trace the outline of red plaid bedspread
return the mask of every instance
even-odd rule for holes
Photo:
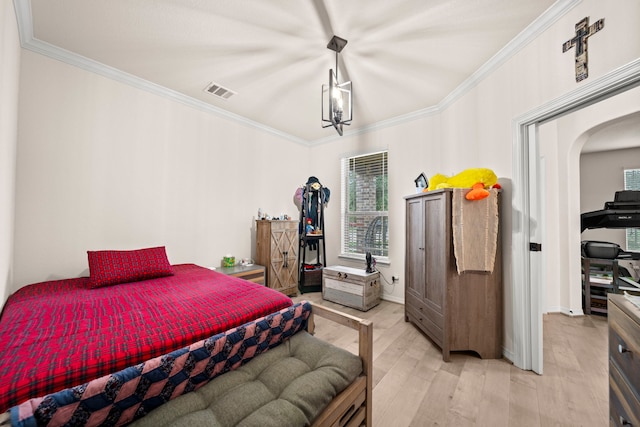
[[[175,265],[173,276],[94,289],[87,288],[88,277],[45,282],[26,286],[11,296],[6,303],[0,322],[0,413],[25,400],[68,388],[117,371],[182,347],[292,305],[291,299],[274,290],[191,264]]]

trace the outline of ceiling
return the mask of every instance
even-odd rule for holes
[[[321,86],[328,83],[329,68],[335,68],[335,53],[325,47],[334,34],[349,40],[340,56],[339,81],[353,81],[354,99],[354,118],[345,135],[411,117],[438,106],[485,67],[499,64],[498,56],[518,36],[531,30],[538,17],[554,4],[553,0],[406,0],[399,2],[375,0],[32,0],[14,0],[27,14],[18,11],[18,19],[31,19],[32,44],[73,62],[136,82],[151,82],[154,89],[235,119],[240,120],[303,143],[311,143],[339,138],[334,129],[321,127]],[[219,99],[203,91],[213,81],[235,92],[228,100]]]

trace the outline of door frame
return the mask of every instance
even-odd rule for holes
[[[513,363],[518,368],[542,373],[542,358],[536,356],[542,352],[542,334],[538,332],[536,324],[541,323],[543,302],[541,298],[542,294],[541,272],[532,273],[529,255],[530,231],[528,225],[533,218],[530,208],[530,198],[539,196],[530,192],[531,177],[539,174],[539,170],[529,171],[529,151],[537,152],[538,144],[537,131],[531,139],[529,135],[529,126],[536,126],[591,105],[640,85],[640,58],[616,69],[557,98],[539,106],[515,118],[512,123],[513,182],[512,209],[512,265],[513,349]],[[544,223],[545,219],[543,215],[535,220]]]

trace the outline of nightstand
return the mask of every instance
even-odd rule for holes
[[[237,265],[233,267],[216,267],[216,271],[228,275],[241,278],[261,285],[265,285],[265,267],[257,264],[247,266]]]

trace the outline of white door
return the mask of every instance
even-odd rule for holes
[[[530,298],[531,302],[530,309],[531,335],[531,369],[541,375],[543,371],[543,339],[542,316],[542,306],[544,267],[544,247],[543,243],[544,229],[543,199],[540,192],[544,189],[544,163],[539,154],[538,133],[538,124],[528,125],[529,191],[529,227],[530,249],[529,256],[530,278]]]

